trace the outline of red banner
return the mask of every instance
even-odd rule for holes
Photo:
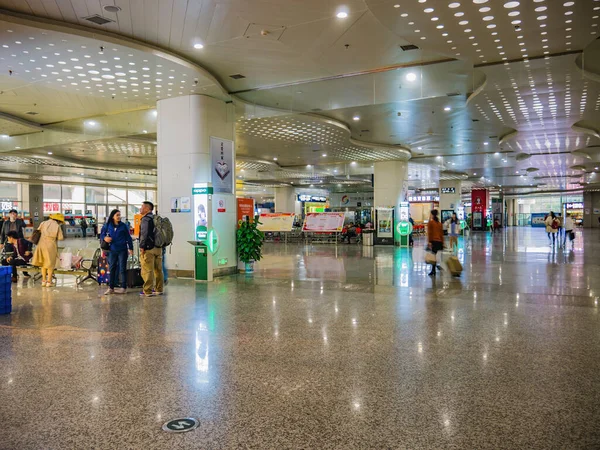
[[[488,205],[488,191],[485,189],[473,189],[471,193],[472,195],[472,205],[471,209],[473,213],[475,212],[479,212],[485,215]]]

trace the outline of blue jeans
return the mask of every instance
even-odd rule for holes
[[[163,282],[167,282],[168,278],[168,271],[166,265],[166,247],[163,247],[162,250],[162,264],[163,278]]]
[[[118,283],[119,274],[121,278],[121,287],[125,289],[127,288],[127,279],[126,274],[128,254],[128,250],[126,249],[121,251],[114,251],[112,250],[108,252],[108,257],[110,277],[109,285],[111,289],[114,289]]]

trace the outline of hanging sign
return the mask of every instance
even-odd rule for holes
[[[233,141],[212,137],[210,139],[210,145],[212,164],[212,184],[214,192],[221,193],[232,194],[234,186],[234,170],[235,168],[233,158]]]

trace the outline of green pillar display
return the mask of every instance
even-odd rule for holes
[[[399,242],[399,245],[408,247],[410,240],[410,235],[412,232],[413,228],[412,224],[408,221],[402,221],[397,224],[396,229],[397,235],[398,237],[397,242]]]

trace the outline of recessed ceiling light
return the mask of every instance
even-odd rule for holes
[[[394,7],[394,8],[398,8],[401,6],[399,4],[395,4]]]
[[[47,152],[48,155],[52,155],[54,153],[52,152]]]
[[[488,142],[484,142],[484,145],[488,145]]]
[[[325,153],[321,155],[323,156],[321,157],[325,157],[328,155]]]
[[[449,107],[444,107],[444,111],[449,111],[452,109]]]
[[[196,49],[200,49],[204,48],[204,45],[200,43],[196,43],[195,45],[194,43],[194,48]]]
[[[274,156],[273,161],[277,161],[278,159],[279,158],[275,157]]]
[[[338,12],[336,15],[337,18],[343,19],[348,17],[348,13],[346,12]]]
[[[460,6],[460,3],[457,2],[453,2],[448,5],[450,9],[451,8],[456,8]]]
[[[415,73],[411,72],[408,72],[405,77],[407,81],[411,81],[411,82],[416,80],[417,76]]]
[[[359,121],[360,119],[361,118],[357,115],[353,117],[354,122],[355,121]]]
[[[509,9],[517,7],[521,4],[520,3],[519,1],[510,1],[504,4],[505,9],[506,8]]]

